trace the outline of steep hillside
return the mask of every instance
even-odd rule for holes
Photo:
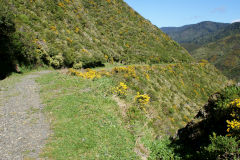
[[[196,160],[201,159],[209,159],[213,160],[218,159],[239,159],[240,151],[239,149],[240,145],[240,126],[240,86],[234,85],[227,87],[220,91],[210,96],[208,102],[198,113],[192,121],[185,127],[178,131],[178,136],[179,138],[172,142],[179,147],[173,145],[177,152],[181,154],[182,159]]]
[[[56,71],[39,78],[38,81],[42,86],[41,94],[45,107],[46,114],[48,114],[51,121],[52,127],[54,133],[49,141],[47,146],[44,151],[44,156],[53,159],[94,159],[160,159],[164,154],[168,157],[170,157],[169,150],[163,150],[160,142],[164,136],[175,135],[177,130],[185,126],[195,115],[211,94],[227,85],[228,80],[210,64],[206,63],[176,63],[174,64],[140,65],[120,66],[109,66],[102,68],[82,70],[69,69],[68,74],[57,73]],[[164,158],[167,160],[171,158]]]
[[[213,64],[227,76],[227,77],[240,81],[240,34],[235,34],[237,35],[228,36],[219,40],[215,42],[213,42],[203,46],[192,52],[192,55],[198,59],[205,59],[209,61],[209,62]]]
[[[180,27],[165,27],[161,28],[163,32],[164,32],[170,36],[173,39],[178,42],[182,44],[192,44],[201,45],[205,43],[205,41],[207,41],[205,37],[207,37],[220,30],[228,26],[230,24],[224,23],[220,23],[208,21],[207,21],[199,23],[188,25]]]
[[[3,29],[1,29],[1,35],[4,35],[3,41],[7,40],[11,41],[0,48],[14,48],[18,45],[18,50],[11,49],[7,52],[0,50],[1,57],[6,57],[0,61],[8,60],[12,63],[45,64],[58,68],[63,66],[79,68],[99,66],[106,62],[120,62],[124,64],[135,63],[141,62],[150,64],[153,63],[190,61],[192,59],[185,49],[180,46],[159,29],[137,13],[121,0],[58,0],[54,1],[50,0],[31,0],[27,1],[21,0],[15,1],[1,0],[0,4],[1,17],[0,24]],[[11,33],[5,31],[9,29],[9,23],[12,28]]]

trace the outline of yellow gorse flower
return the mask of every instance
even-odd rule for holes
[[[226,122],[228,123],[228,127],[232,129],[240,129],[240,122],[235,119],[232,121],[227,120]]]
[[[135,97],[135,102],[136,102],[141,105],[144,105],[149,103],[150,99],[150,97],[146,94],[141,95],[138,91],[137,94]]]
[[[115,73],[125,73],[125,77],[131,77],[136,78],[137,77],[136,74],[135,67],[133,66],[128,66],[126,67],[115,67],[112,71],[113,75]]]
[[[230,105],[240,108],[240,98],[238,99],[236,99],[230,103]]]
[[[122,96],[127,95],[128,86],[124,83],[122,82],[120,82],[118,86],[114,88],[113,89],[113,93],[118,94],[116,95]]]
[[[70,73],[79,77],[81,77],[87,79],[92,79],[90,80],[101,78],[101,74],[100,74],[96,71],[91,69],[87,69],[86,72],[81,72],[77,70],[73,69],[69,69],[69,71]]]
[[[232,109],[232,113],[230,114],[232,118],[234,118],[233,120],[229,120],[225,121],[227,122],[227,132],[230,132],[235,133],[236,131],[239,132],[240,130],[240,98],[238,98],[231,102],[230,103],[228,106],[229,107]]]

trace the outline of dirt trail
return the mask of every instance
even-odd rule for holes
[[[4,103],[0,105],[0,160],[11,160],[34,159],[40,159],[39,154],[45,143],[47,138],[50,134],[50,127],[45,118],[42,112],[43,106],[40,99],[39,92],[39,87],[35,80],[38,77],[43,74],[49,73],[51,71],[42,71],[33,73],[23,77],[21,81],[5,90],[0,92],[0,98],[4,99]]]

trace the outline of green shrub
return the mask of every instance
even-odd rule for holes
[[[8,8],[7,8],[5,3],[1,1],[0,4],[0,79],[2,79],[6,77],[10,72],[15,71],[16,71],[16,65],[21,62],[25,60],[25,57],[21,56],[21,54],[24,49],[21,41],[20,38],[16,32],[15,24],[13,20],[14,19],[14,15],[9,12],[8,13]]]
[[[83,65],[82,66],[82,62],[77,62],[79,63],[75,63],[73,66],[74,69],[81,69]]]
[[[55,68],[61,68],[63,64],[63,57],[61,55],[57,55],[53,57],[53,60],[51,65]]]
[[[155,140],[152,144],[150,148],[150,153],[151,151],[149,158],[151,160],[173,160],[182,159],[179,156],[174,153],[174,149],[171,145],[171,140],[169,138],[165,137],[166,138],[163,138],[159,140]]]
[[[229,103],[235,99],[240,97],[240,87],[235,85],[227,87],[221,92],[221,93],[220,97],[217,99],[216,103],[216,107],[213,109],[218,110],[224,110],[228,108],[229,107],[227,107]]]
[[[233,137],[221,136],[216,136],[215,132],[213,135],[214,136],[210,136],[210,140],[211,142],[208,146],[204,148],[204,152],[203,157],[208,157],[208,159],[239,159],[240,157],[240,150],[239,148],[240,142],[236,140],[237,139]]]
[[[18,17],[22,22],[27,24],[30,25],[31,23],[28,16],[24,14],[19,15]]]
[[[77,55],[71,50],[66,50],[68,51],[64,51],[63,55],[64,59],[64,64],[68,67],[72,67],[76,60],[77,59],[78,59]]]

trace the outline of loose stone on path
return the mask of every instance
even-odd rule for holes
[[[34,73],[26,76],[19,82],[15,86],[11,86],[8,90],[1,91],[0,95],[0,99],[4,99],[4,103],[0,105],[0,160],[21,160],[27,158],[40,159],[39,154],[44,146],[46,142],[46,140],[50,134],[50,127],[47,121],[42,112],[43,106],[40,99],[39,92],[39,86],[34,80],[41,75],[50,72],[48,71],[42,71],[40,72]]]

